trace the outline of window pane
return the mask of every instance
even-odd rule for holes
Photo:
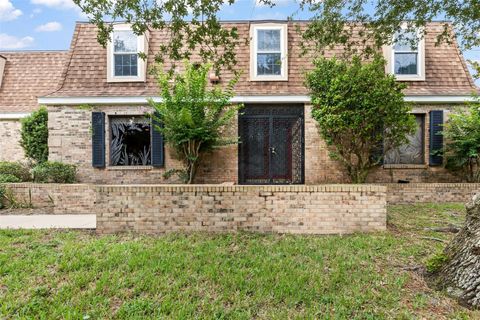
[[[115,31],[113,34],[114,52],[137,52],[137,36],[131,31]]]
[[[110,148],[110,164],[116,166],[124,166],[133,165],[137,166],[142,165],[151,165],[151,128],[150,121],[142,117],[110,117],[110,124],[111,139]]]
[[[403,31],[405,32],[397,32],[395,35],[395,39],[394,50],[397,51],[407,51],[405,52],[417,51],[416,46],[412,46],[412,41],[416,41],[413,43],[416,43],[418,39],[417,34],[414,32],[409,32]]]
[[[400,75],[414,75],[418,74],[417,62],[418,58],[418,54],[416,53],[395,53],[395,74]]]
[[[257,54],[257,75],[281,75],[281,53],[263,53],[261,54]]]
[[[416,115],[417,129],[416,133],[408,137],[409,142],[408,143],[390,151],[385,154],[384,164],[424,164],[424,115]]]
[[[138,54],[114,54],[114,66],[115,76],[138,76]]]
[[[280,30],[258,30],[258,43],[257,50],[262,51],[280,51]]]

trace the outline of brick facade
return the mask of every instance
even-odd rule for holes
[[[21,124],[19,120],[0,120],[0,161],[20,161],[25,159],[24,152],[20,144],[21,134],[20,136]]]
[[[118,115],[141,116],[152,110],[145,106],[97,106],[93,110],[106,112],[106,151],[107,167],[103,169],[93,168],[91,162],[92,147],[91,142],[91,110],[67,106],[62,107],[49,107],[49,159],[53,161],[60,161],[77,165],[79,181],[86,183],[115,184],[142,184],[179,183],[178,178],[173,177],[167,180],[163,178],[164,171],[179,168],[181,164],[167,147],[165,153],[165,168],[141,167],[117,167],[108,165],[110,137],[108,121],[109,116]],[[446,116],[452,107],[444,105],[422,105],[414,108],[413,113],[424,114],[424,153],[425,165],[387,165],[372,172],[368,178],[368,182],[375,183],[395,183],[399,180],[405,180],[416,183],[425,182],[459,182],[458,178],[450,174],[443,167],[432,167],[428,165],[429,157],[429,111],[437,109],[445,110]],[[328,183],[349,183],[348,179],[339,163],[331,159],[326,143],[320,138],[316,121],[311,116],[311,105],[305,105],[305,184],[310,185]],[[204,184],[213,183],[238,183],[238,145],[231,145],[218,148],[203,158],[198,169],[196,183]],[[227,136],[238,136],[237,119],[228,128]]]

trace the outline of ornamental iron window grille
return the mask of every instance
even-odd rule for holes
[[[110,151],[110,164],[113,166],[147,166],[152,164],[151,159],[151,125],[150,120],[143,117],[110,117],[110,132],[111,136]]]
[[[246,106],[239,118],[240,143],[239,148],[239,183],[244,184],[304,184],[304,105],[286,105],[284,106]]]

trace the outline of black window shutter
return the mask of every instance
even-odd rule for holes
[[[92,166],[98,168],[105,168],[105,113],[101,112],[92,112]]]
[[[443,158],[442,154],[443,148],[443,135],[439,132],[443,131],[444,114],[443,110],[431,110],[430,113],[430,148],[429,153],[430,151],[430,160],[429,162],[430,166],[438,166],[443,164]]]
[[[159,115],[158,113],[155,113],[154,118],[152,118],[152,136],[151,140],[152,148],[151,146],[152,154],[152,166],[157,167],[163,167],[164,165],[164,143],[162,134],[156,129],[156,126],[160,126],[161,124],[155,120],[158,119]]]

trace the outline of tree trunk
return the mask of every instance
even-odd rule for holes
[[[473,308],[480,308],[480,194],[475,196],[471,202],[467,204],[467,215],[465,224],[460,231],[445,250],[446,261],[442,266],[436,276],[436,282],[444,288],[450,294],[456,297],[463,304]]]

